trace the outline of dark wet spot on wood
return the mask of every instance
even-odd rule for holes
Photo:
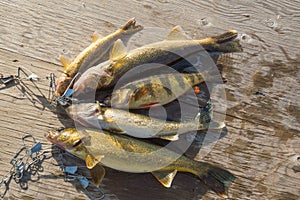
[[[144,6],[143,4],[144,8],[151,9],[153,7],[150,5],[144,4]]]
[[[259,91],[258,91],[254,94],[256,95],[260,95],[265,96],[265,94]]]
[[[169,3],[169,1],[167,0],[158,0],[158,2],[163,3]]]

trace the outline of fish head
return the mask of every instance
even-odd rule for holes
[[[101,116],[103,111],[98,104],[92,103],[83,103],[79,104],[74,104],[70,106],[67,107],[66,110],[71,119],[72,119],[76,122],[77,122],[86,127],[99,128],[101,128],[98,123],[98,116]]]
[[[68,128],[64,129],[55,129],[51,130],[45,135],[48,140],[52,143],[56,145],[62,149],[67,151],[69,152],[74,150],[79,146],[80,146],[82,142],[81,137],[79,133],[76,129],[77,128]]]
[[[98,104],[92,103],[82,103],[80,104],[73,104],[67,107],[66,110],[69,115],[73,120],[74,118],[74,116],[83,116],[81,117],[86,118],[97,115],[98,112],[99,114],[99,108]]]
[[[84,73],[74,84],[73,89],[77,95],[82,94],[83,94],[88,91],[95,90],[97,89],[98,82],[97,81],[97,76],[94,74],[93,73],[87,74]]]
[[[94,91],[97,89],[99,89],[107,86],[112,82],[113,78],[109,72],[109,71],[102,69],[99,70],[94,68],[90,68],[90,69],[83,73],[80,77],[74,84],[73,88],[77,95],[84,94],[85,92]]]
[[[76,128],[67,128],[65,129],[55,129],[51,130],[45,135],[48,140],[60,148],[84,160],[85,160],[88,155],[89,155],[88,151],[85,146],[83,140],[86,140],[80,134],[77,130]]]
[[[71,82],[72,80],[72,78],[64,76],[62,77],[61,77],[55,80],[56,87],[55,96],[59,97],[63,95],[65,91]]]

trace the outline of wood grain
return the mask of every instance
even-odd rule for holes
[[[229,170],[238,177],[229,190],[230,199],[300,199],[300,172],[294,169],[300,164],[297,158],[300,154],[300,136],[299,73],[300,55],[298,50],[300,43],[300,3],[296,1],[224,1],[199,1],[195,0],[181,1],[170,0],[142,1],[138,0],[112,1],[36,1],[2,0],[0,4],[0,68],[3,75],[17,74],[17,67],[24,66],[41,77],[41,81],[33,83],[25,81],[0,88],[0,153],[0,175],[6,174],[10,168],[9,161],[21,144],[21,136],[25,133],[31,133],[46,147],[52,147],[43,136],[49,129],[68,125],[72,123],[62,111],[57,111],[47,101],[49,81],[45,77],[51,72],[59,75],[60,64],[57,59],[58,55],[63,53],[68,54],[73,58],[90,43],[90,36],[96,30],[104,35],[113,31],[132,17],[136,17],[137,22],[146,27],[159,27],[167,30],[176,25],[181,25],[192,38],[201,38],[230,29],[234,29],[241,33],[241,42],[244,48],[244,53],[230,55],[223,58],[225,65],[224,72],[228,80],[226,87],[227,104],[226,121],[227,134],[215,142],[215,145],[204,158],[193,151],[198,148],[201,141],[195,142],[187,154],[221,166]],[[207,190],[204,185],[194,177],[188,174],[178,174],[171,189],[162,188],[150,174],[130,174],[108,169],[102,186],[106,194],[106,199],[220,199],[212,192]],[[93,197],[63,180],[58,174],[59,169],[54,158],[43,162],[44,171],[40,173],[40,178],[37,182],[29,181],[27,190],[23,190],[13,180],[4,199],[93,199]],[[156,40],[155,33],[151,39]]]

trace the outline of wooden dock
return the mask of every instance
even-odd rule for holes
[[[300,199],[300,85],[300,31],[300,3],[296,1],[224,1],[199,1],[195,0],[179,1],[172,0],[118,1],[70,1],[52,1],[2,0],[0,4],[0,72],[3,76],[16,75],[18,67],[25,67],[42,79],[33,83],[23,79],[21,81],[0,86],[0,176],[7,174],[11,169],[10,161],[22,144],[21,137],[26,133],[30,133],[45,147],[52,147],[43,135],[51,129],[64,126],[68,126],[72,123],[63,112],[55,109],[48,101],[49,80],[45,78],[52,72],[59,76],[58,69],[62,69],[57,57],[64,52],[73,58],[90,43],[91,34],[96,30],[103,35],[111,33],[132,17],[136,17],[137,23],[147,27],[159,27],[166,30],[180,24],[188,35],[195,39],[221,33],[229,29],[234,29],[241,33],[241,43],[244,49],[243,53],[229,55],[227,65],[223,70],[228,81],[225,86],[227,99],[226,124],[226,135],[216,141],[215,145],[203,159],[229,170],[238,177],[229,189],[230,199],[249,199],[296,200]],[[222,199],[208,189],[198,180],[189,174],[178,174],[171,189],[164,188],[149,174],[131,174],[108,169],[102,185],[102,189],[105,193],[105,199],[135,200],[158,199]],[[29,179],[26,188],[12,180],[3,199],[94,199],[97,194],[93,187],[87,192],[62,179],[55,159],[51,158],[42,162],[43,170],[38,175]]]

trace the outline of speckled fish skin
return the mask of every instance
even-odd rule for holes
[[[80,68],[83,72],[84,71],[90,67],[100,63],[107,60],[109,57],[109,50],[113,45],[116,40],[121,39],[125,44],[131,36],[136,33],[142,30],[144,28],[140,25],[136,26],[135,24],[136,22],[134,18],[132,18],[123,26],[119,29],[113,33],[103,38],[101,38],[94,42],[80,53],[65,71],[64,73],[69,77],[74,77]]]
[[[149,63],[155,63],[168,64],[172,62],[175,62],[183,57],[188,56],[201,51],[205,50],[211,52],[220,52],[224,53],[237,52],[241,52],[242,48],[238,40],[234,40],[237,36],[237,32],[232,30],[218,36],[206,38],[201,40],[166,40],[141,47],[131,51],[123,58],[116,61],[114,65],[112,65],[110,70],[114,78],[112,84],[116,81],[125,73],[136,66]]]
[[[65,68],[63,75],[57,82],[56,96],[61,96],[71,81],[71,80],[79,71],[83,72],[93,66],[105,61],[109,58],[109,51],[113,45],[116,40],[121,39],[126,43],[132,35],[142,30],[144,28],[140,25],[135,25],[136,22],[134,18],[132,18],[123,26],[113,33],[105,37],[100,38],[93,42],[76,57],[71,63],[66,66],[64,66]]]
[[[181,40],[183,39],[177,40],[166,40],[159,42],[150,44],[133,50],[127,53],[127,55],[121,58],[110,63],[109,66],[103,67],[107,72],[98,74],[97,80],[101,80],[96,88],[87,88],[89,80],[87,78],[80,89],[82,90],[76,89],[75,90],[78,94],[82,93],[86,90],[90,89],[90,90],[110,88],[113,87],[120,78],[122,76],[127,72],[135,67],[140,66],[144,64],[154,63],[158,63],[168,65],[176,62],[182,59],[183,57],[192,55],[205,50],[211,52],[227,53],[234,52],[239,52],[243,51],[239,41],[234,39],[238,36],[237,31],[230,30],[225,33],[218,36],[210,37],[200,40]],[[111,78],[107,79],[107,74],[109,74]]]
[[[235,178],[230,172],[205,162],[201,162],[193,160],[169,150],[156,145],[147,143],[133,138],[122,135],[115,135],[107,132],[90,129],[81,129],[80,132],[75,128],[68,128],[60,131],[52,130],[46,136],[49,141],[57,145],[61,148],[82,159],[86,160],[88,168],[92,168],[95,164],[90,167],[90,161],[98,163],[99,162],[108,167],[123,171],[137,173],[151,172],[165,187],[170,187],[173,180],[177,172],[187,172],[195,175],[212,190],[222,197],[227,198],[228,192],[228,187]],[[165,178],[169,179],[167,184],[163,184],[164,180],[160,180],[162,174],[168,175]],[[168,174],[172,174],[173,176],[169,178]]]
[[[159,138],[169,140],[178,140],[178,135],[186,133],[190,131],[205,130],[209,128],[214,129],[221,129],[226,125],[222,122],[217,122],[211,121],[211,123],[207,122],[203,122],[197,117],[193,120],[190,119],[183,122],[179,122],[169,121],[159,119],[140,114],[132,113],[125,110],[98,106],[98,104],[90,103],[80,104],[76,104],[69,106],[66,110],[72,119],[82,124],[83,125],[95,128],[99,128],[99,124],[102,129],[114,132],[114,133],[125,134],[138,138]],[[195,111],[195,115],[199,112]],[[207,113],[208,116],[212,113]],[[204,115],[203,113],[200,114]]]
[[[174,100],[189,90],[193,90],[193,86],[203,83],[207,79],[213,79],[206,73],[189,73],[191,74],[183,73],[172,73],[170,74],[165,74],[148,77],[131,82],[117,89],[116,88],[112,94],[111,103],[113,107],[119,108],[140,109],[150,107],[156,105],[164,105]]]

